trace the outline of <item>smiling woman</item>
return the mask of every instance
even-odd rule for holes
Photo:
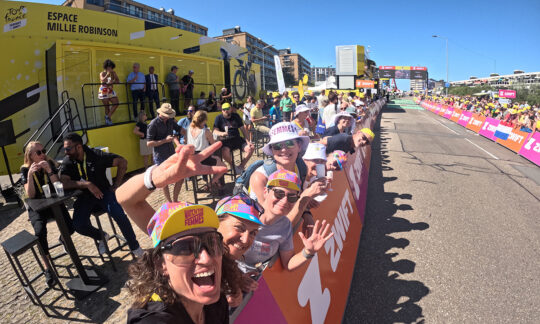
[[[240,282],[240,275],[233,260],[228,257],[227,248],[223,243],[223,237],[217,230],[220,223],[216,214],[210,207],[179,202],[164,204],[154,215],[148,224],[148,232],[153,242],[153,248],[146,251],[129,270],[131,279],[127,284],[134,301],[132,307],[128,312],[128,323],[228,323],[228,305],[224,294],[238,294]]]

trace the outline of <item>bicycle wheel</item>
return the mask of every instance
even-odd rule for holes
[[[236,98],[235,99],[239,100],[243,100],[245,96],[246,93],[247,83],[245,79],[242,74],[242,70],[237,70],[235,73],[233,80],[234,80],[233,87]]]

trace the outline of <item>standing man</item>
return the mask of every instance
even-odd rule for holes
[[[195,111],[194,105],[190,105],[188,108],[186,117],[183,118],[179,120],[177,124],[183,129],[187,132],[188,130],[194,115]],[[187,140],[185,136],[181,134],[180,135],[179,140],[181,145],[182,144],[187,144]]]
[[[65,189],[81,189],[83,192],[74,203],[73,224],[76,231],[82,235],[88,236],[99,242],[98,250],[101,255],[106,252],[105,245],[109,235],[104,233],[105,242],[102,238],[101,232],[90,223],[91,212],[98,207],[102,210],[107,211],[111,217],[115,220],[134,255],[138,257],[142,256],[143,251],[140,247],[130,222],[116,199],[115,191],[121,184],[127,168],[127,161],[119,155],[104,152],[98,149],[93,149],[83,144],[81,136],[76,133],[68,133],[64,139],[65,157],[60,168],[62,182]],[[117,175],[113,186],[111,186],[106,176],[106,168],[117,167]]]
[[[176,74],[178,70],[177,66],[172,66],[171,68],[171,72],[166,76],[165,83],[168,85],[169,89],[170,102],[176,114],[179,114],[179,102],[180,88],[179,79],[177,75]]]
[[[145,75],[146,89],[146,95],[148,99],[149,105],[149,111],[153,120],[155,116],[153,105],[155,103],[157,110],[159,106],[159,92],[157,87],[158,85],[158,75],[154,73],[154,67],[150,65],[149,70],[149,74]]]
[[[225,102],[222,106],[222,114],[217,116],[214,123],[213,130],[214,135],[220,138],[223,144],[222,147],[222,155],[226,162],[228,162],[231,168],[235,167],[236,174],[241,174],[245,165],[248,161],[253,153],[254,149],[254,145],[249,141],[247,141],[249,135],[240,116],[236,113],[231,113],[231,105]],[[239,166],[234,165],[232,158],[232,152],[237,149],[238,149],[244,152],[244,156]],[[240,137],[240,131],[242,131],[244,137]]]
[[[180,144],[178,138],[172,134],[175,132],[178,134],[185,135],[185,130],[183,129],[176,123],[174,118],[176,114],[169,103],[163,103],[157,111],[158,117],[152,120],[148,126],[147,135],[147,146],[153,148],[153,157],[155,165],[159,165],[175,153],[175,148],[173,142],[178,146]],[[178,201],[178,197],[183,181],[183,179],[174,184],[173,195],[173,199],[172,199],[167,185],[163,190],[165,196],[168,202],[174,202]]]
[[[189,70],[188,74],[183,76],[181,80],[182,85],[183,89],[184,99],[184,108],[188,107],[190,105],[193,98],[194,80],[192,76],[193,76],[194,72],[193,70]]]
[[[140,63],[133,63],[133,71],[128,75],[127,79],[127,83],[130,84],[130,88],[132,96],[133,114],[135,120],[137,120],[138,114],[137,105],[137,101],[140,101],[141,105],[141,110],[144,110],[144,102],[146,86],[145,76],[140,70]]]
[[[280,104],[280,108],[283,113],[283,120],[287,122],[291,122],[292,121],[293,103],[291,98],[289,98],[288,93],[286,90],[283,94]]]

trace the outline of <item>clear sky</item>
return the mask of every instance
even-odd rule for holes
[[[368,1],[357,0],[313,1],[249,1],[245,0],[223,1],[184,1],[162,0],[158,1],[142,0],[141,2],[154,7],[174,8],[176,15],[208,27],[209,36],[221,35],[223,29],[237,26],[279,49],[290,47],[291,51],[299,53],[316,66],[335,66],[335,46],[356,44],[370,46],[370,57],[379,65],[427,66],[430,78],[446,79],[445,40],[431,35],[440,35],[449,38],[449,81],[467,79],[471,76],[484,77],[491,73],[510,74],[516,69],[532,72],[540,71],[540,0],[518,0],[508,1],[492,0],[444,1],[406,0]],[[61,4],[62,0],[42,0],[37,2]]]

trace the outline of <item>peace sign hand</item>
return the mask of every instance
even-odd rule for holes
[[[330,229],[330,224],[323,220],[321,224],[318,219],[314,226],[312,235],[307,239],[302,232],[298,233],[304,245],[306,252],[310,254],[314,254],[321,249],[325,242],[329,240],[334,234],[333,232],[328,233]]]

